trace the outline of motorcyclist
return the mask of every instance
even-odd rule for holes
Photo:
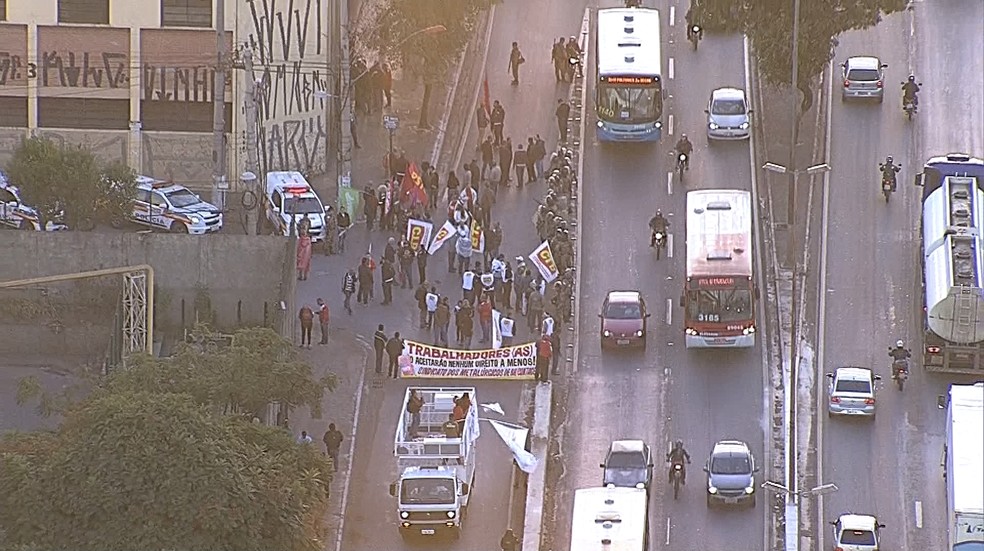
[[[641,5],[641,0],[625,0],[625,7],[629,8],[636,7],[640,7]]]
[[[896,346],[894,348],[890,348],[888,353],[893,359],[893,378],[898,377],[900,369],[907,364],[907,360],[912,357],[909,349],[905,348],[904,341],[900,339],[896,342]]]
[[[691,462],[690,455],[684,448],[682,440],[676,440],[673,445],[671,450],[666,455],[666,461],[670,463],[670,468],[668,474],[668,481],[672,482],[673,473],[675,465],[681,465],[681,483],[685,485],[686,475],[686,469],[684,466],[684,461],[688,464]]]
[[[689,165],[690,159],[693,149],[693,147],[686,134],[682,134],[680,139],[675,146],[675,150],[678,155],[683,153],[686,157],[683,162],[684,166],[684,170],[689,170]]]
[[[884,163],[879,164],[879,169],[882,174],[882,180],[891,182],[892,191],[895,191],[896,187],[896,175],[901,169],[901,165],[895,165],[894,160],[892,156],[887,156],[887,157]]]
[[[694,26],[698,26],[700,30],[698,34],[697,38],[702,38],[703,31],[703,27],[700,21],[699,10],[695,11],[693,7],[689,7],[685,15],[685,19],[687,27],[687,36],[688,40],[692,40],[694,37]]]
[[[917,94],[920,90],[919,86],[915,81],[915,75],[910,75],[907,80],[902,86],[903,94],[903,106],[910,101],[914,106],[918,106],[918,98]]]
[[[650,247],[655,247],[656,241],[656,233],[661,233],[665,235],[669,226],[669,221],[662,215],[661,210],[658,209],[653,217],[649,220],[649,226],[651,229],[651,240]]]

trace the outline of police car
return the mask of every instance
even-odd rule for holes
[[[217,207],[204,201],[200,197],[183,186],[145,176],[136,176],[136,196],[133,202],[133,210],[128,220],[151,228],[165,230],[172,233],[200,235],[219,231],[223,224],[223,215]],[[112,225],[119,228],[121,220]]]
[[[23,203],[18,188],[9,184],[5,174],[0,170],[0,226],[18,229],[40,231],[40,218],[36,209]],[[47,221],[45,231],[58,231],[67,229],[66,225],[60,222],[52,221]]]
[[[267,221],[274,234],[290,236],[293,216],[293,224],[300,226],[305,219],[309,222],[309,233],[314,243],[323,240],[326,235],[326,214],[330,214],[330,207],[326,208],[316,193],[301,173],[294,171],[276,171],[267,173],[264,199]]]

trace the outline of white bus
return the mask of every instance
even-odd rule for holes
[[[984,382],[973,385],[951,385],[947,409],[946,444],[943,463],[947,489],[947,521],[950,551],[984,551]]]
[[[653,9],[631,8],[599,9],[597,14],[596,59],[597,78],[596,87],[597,137],[602,141],[657,141],[662,137],[663,85],[661,75],[661,45],[659,12]]]
[[[648,503],[646,489],[617,487],[597,487],[576,490],[575,494],[570,545],[570,551],[649,551]]]
[[[684,307],[685,344],[687,348],[750,347],[755,345],[755,300],[757,293],[754,276],[751,193],[747,191],[719,189],[691,191],[687,193],[686,236],[687,260],[685,287],[681,302]]]

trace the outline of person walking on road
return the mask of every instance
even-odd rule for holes
[[[414,253],[416,261],[419,279],[423,283],[426,279],[426,272],[428,257],[428,255],[423,243],[418,243],[417,247]]]
[[[559,369],[558,365],[560,356],[561,346],[559,331],[555,331],[550,335],[551,347],[553,352],[551,358],[551,372],[554,376],[559,374]]]
[[[329,423],[328,429],[323,436],[323,441],[326,447],[327,455],[331,458],[334,472],[337,472],[338,468],[340,446],[344,438],[341,432],[336,427],[335,423]]]
[[[324,345],[328,344],[328,338],[330,315],[329,309],[323,298],[318,298],[317,303],[319,308],[318,313],[319,323],[321,335],[321,339],[318,345]]]
[[[518,188],[522,189],[524,182],[524,178],[527,168],[527,154],[522,144],[518,144],[513,157],[513,163],[517,180],[517,184]]]
[[[374,189],[372,184],[370,181],[363,192],[363,213],[366,219],[367,230],[371,232],[373,229],[376,216],[377,203]]]
[[[404,343],[399,332],[395,332],[393,337],[386,343],[386,349],[389,359],[389,374],[391,378],[395,379],[399,377],[399,358],[403,351]]]
[[[495,148],[493,143],[491,137],[486,137],[484,141],[480,145],[481,154],[482,160],[481,173],[484,179],[488,177],[489,170],[494,161],[494,156]]]
[[[555,74],[555,78],[557,82],[564,82],[566,79],[566,63],[567,65],[565,38],[560,36],[559,42],[554,43],[552,50],[552,62],[554,66]]]
[[[499,156],[500,162],[502,169],[502,178],[500,184],[504,187],[508,187],[508,183],[512,181],[511,174],[513,159],[513,151],[511,138],[507,138],[500,147]]]
[[[527,148],[527,159],[526,161],[527,177],[530,184],[534,183],[537,179],[539,174],[536,170],[536,155],[534,139],[532,137],[528,137]]]
[[[421,282],[415,291],[414,296],[417,303],[419,314],[418,318],[419,328],[423,329],[427,327],[427,298],[428,290],[426,282]]]
[[[568,134],[568,124],[570,113],[570,105],[563,99],[558,99],[558,106],[555,111],[560,136],[560,140],[563,144],[567,142]]]
[[[425,297],[426,313],[426,329],[432,329],[433,327],[435,314],[436,314],[440,298],[436,290],[436,286],[431,286]]]
[[[301,339],[300,348],[311,348],[311,336],[313,324],[314,313],[310,306],[306,305],[301,307],[298,317],[300,321],[301,333]]]
[[[552,355],[553,355],[552,344],[549,336],[543,334],[536,344],[537,355],[536,356],[536,380],[539,382],[548,382],[548,373]]]
[[[482,335],[480,343],[487,343],[491,340],[492,318],[493,305],[488,294],[483,293],[481,302],[479,304],[478,309],[480,325],[482,330]]]
[[[371,290],[374,283],[374,276],[373,271],[370,265],[370,259],[368,256],[362,258],[358,271],[358,294],[357,301],[361,304],[367,305],[371,295]]]
[[[519,549],[520,540],[517,538],[512,529],[507,529],[500,540],[500,548],[504,551],[518,551]]]
[[[392,96],[392,91],[393,77],[392,72],[388,63],[384,63],[382,66],[382,90],[385,97],[385,105],[387,108],[391,108]]]
[[[375,371],[378,375],[382,373],[382,363],[388,338],[384,330],[384,324],[379,324],[374,334],[373,344],[375,353]]]
[[[451,315],[448,297],[441,297],[434,314],[434,319],[435,337],[434,342],[435,346],[449,346],[448,337],[448,331]]]
[[[350,303],[352,295],[356,292],[356,278],[355,271],[350,269],[343,277],[342,290],[344,297],[344,307],[348,314],[352,316],[353,312]]]
[[[501,104],[498,100],[495,100],[493,106],[490,116],[491,128],[494,140],[494,145],[499,146],[503,143],[503,139],[504,122],[505,116],[505,111]]]
[[[541,318],[543,311],[543,304],[542,295],[534,289],[529,293],[527,308],[527,318],[529,330],[534,333],[540,330]]]
[[[384,257],[381,262],[381,274],[383,294],[383,300],[382,305],[388,305],[392,303],[392,290],[396,274],[395,269],[392,262],[388,262]]]
[[[538,178],[545,178],[545,174],[543,166],[543,162],[546,156],[545,141],[541,138],[539,134],[536,134],[534,140],[534,154],[536,174]]]
[[[478,129],[478,143],[480,144],[484,143],[490,122],[488,113],[485,108],[485,106],[480,104],[476,109],[476,113]]]
[[[525,59],[520,50],[517,42],[513,42],[510,54],[508,72],[512,73],[512,85],[519,85],[519,70],[521,64],[525,63]]]

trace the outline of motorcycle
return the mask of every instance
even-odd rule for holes
[[[882,189],[885,199],[886,203],[888,203],[891,194],[893,190],[894,185],[891,179],[887,178],[883,176],[882,181]]]
[[[687,154],[680,152],[677,156],[676,170],[681,181],[683,181],[683,177],[686,167],[688,158]]]
[[[698,47],[698,43],[702,36],[702,26],[695,24],[690,28],[690,40],[693,46],[693,50],[696,51]]]
[[[893,361],[893,378],[897,385],[899,391],[903,391],[904,384],[907,379],[909,368],[909,361],[906,359],[901,359]]]
[[[625,0],[624,4],[626,8],[642,7],[641,6],[643,1],[639,0]]]
[[[904,98],[903,103],[903,109],[906,115],[908,120],[911,121],[913,117],[917,110],[914,100],[910,98]]]
[[[674,499],[677,499],[679,494],[680,488],[682,484],[684,475],[684,465],[680,462],[674,462],[671,467],[671,472],[670,476],[674,487]]]
[[[656,259],[659,260],[661,256],[661,252],[665,246],[666,242],[666,236],[665,232],[659,231],[653,231],[651,238],[653,244],[656,250]]]

